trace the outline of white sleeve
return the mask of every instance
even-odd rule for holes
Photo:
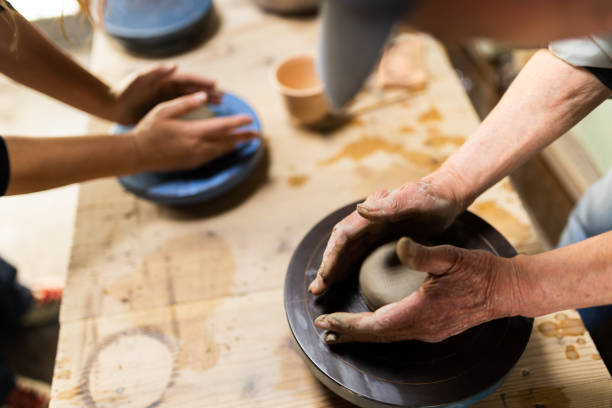
[[[612,69],[612,34],[601,36],[591,36],[579,38],[556,41],[549,44],[549,49],[552,53],[574,66],[584,67],[605,68]]]

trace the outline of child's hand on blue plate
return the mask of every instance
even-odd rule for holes
[[[259,133],[252,130],[245,130],[241,128],[252,123],[253,119],[248,115],[237,115],[187,121],[179,118],[196,109],[207,102],[207,94],[203,92],[198,92],[158,104],[127,134],[134,139],[135,155],[140,171],[164,171],[193,169],[233,151],[239,143],[259,137]]]

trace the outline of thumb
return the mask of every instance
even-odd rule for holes
[[[198,92],[193,94],[183,96],[161,103],[155,108],[157,116],[163,118],[172,118],[181,116],[190,112],[202,106],[207,99],[207,96],[205,92]]]
[[[397,254],[402,264],[419,271],[427,272],[433,275],[442,275],[454,269],[460,262],[462,258],[463,250],[457,247],[447,245],[428,247],[417,243],[406,237],[402,237],[397,245]]]
[[[357,211],[362,217],[375,222],[391,221],[397,216],[400,209],[396,190],[381,190],[367,197],[367,199],[362,203],[357,205]]]

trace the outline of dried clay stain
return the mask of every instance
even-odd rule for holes
[[[452,145],[458,147],[462,146],[466,140],[466,138],[460,135],[446,135],[441,133],[439,129],[433,127],[427,129],[427,137],[425,140],[425,145],[429,147],[436,148],[441,147],[445,145]]]
[[[415,128],[409,125],[405,125],[398,128],[399,132],[402,133],[411,133],[415,132]]]
[[[518,244],[528,242],[531,238],[531,231],[528,225],[503,208],[493,201],[486,201],[476,204],[474,208],[477,214],[499,229],[502,234],[510,238],[510,239],[514,244]]]
[[[309,181],[310,177],[307,175],[303,175],[299,174],[301,175],[293,175],[287,178],[287,184],[292,187],[295,188],[301,187],[303,185],[307,182]]]
[[[232,248],[220,235],[213,232],[198,231],[170,239],[144,258],[141,266],[137,273],[123,278],[115,282],[109,290],[110,294],[118,300],[127,298],[128,302],[122,304],[132,310],[144,310],[149,308],[170,306],[171,318],[167,332],[180,339],[181,346],[176,355],[176,362],[179,367],[201,372],[216,366],[222,348],[220,344],[215,343],[208,327],[208,316],[212,316],[215,302],[207,302],[206,309],[198,318],[180,320],[177,316],[177,309],[174,305],[221,298],[231,294],[236,268]]]
[[[539,332],[546,337],[551,337],[562,338],[567,336],[572,337],[585,335],[586,330],[581,319],[577,318],[569,318],[564,314],[563,313],[555,315],[555,320],[548,320],[541,323],[537,326]],[[578,339],[577,341],[580,345],[585,343],[584,339]]]
[[[365,136],[358,140],[345,145],[343,149],[338,154],[318,163],[325,166],[333,164],[345,158],[355,161],[359,161],[378,152],[384,152],[390,154],[400,155],[406,160],[418,166],[431,170],[437,168],[441,161],[425,153],[415,151],[407,150],[400,144],[391,143],[384,139],[377,137]]]
[[[78,386],[71,389],[57,393],[55,397],[56,400],[71,400],[81,396],[84,392],[82,386]]]
[[[56,374],[55,374],[54,378],[59,379],[66,379],[66,380],[70,379],[72,374],[71,370],[64,370],[59,372]]]
[[[580,356],[576,349],[574,345],[567,345],[566,347],[565,354],[567,359],[570,360],[578,360]]]
[[[570,408],[570,401],[561,388],[549,387],[543,387],[541,388],[533,388],[518,395],[512,399],[513,404],[512,407],[538,408],[542,407],[553,408]]]
[[[435,121],[441,121],[443,118],[439,111],[434,107],[431,107],[429,110],[421,114],[418,118],[419,122],[423,123]]]

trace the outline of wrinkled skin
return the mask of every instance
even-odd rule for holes
[[[401,301],[387,305],[373,312],[353,314],[349,313],[335,313],[319,316],[315,321],[316,326],[328,331],[324,337],[327,343],[360,342],[389,342],[413,339],[429,342],[438,342],[489,320],[512,315],[518,310],[520,288],[517,286],[519,269],[514,259],[501,258],[485,251],[463,249],[447,245],[432,247],[421,246],[408,238],[402,238],[398,243],[397,251],[401,262],[411,268],[429,272],[429,276],[419,290]]]
[[[309,287],[310,292],[315,295],[320,295],[333,284],[343,280],[353,265],[345,261],[349,259],[356,259],[365,252],[372,242],[388,233],[390,229],[401,229],[403,235],[411,235],[424,237],[433,236],[447,228],[463,209],[464,203],[458,201],[451,190],[423,179],[418,182],[410,182],[393,191],[382,190],[368,197],[365,202],[357,206],[357,210],[338,223],[334,228],[324,253],[323,260],[316,277]]]
[[[126,79],[120,87],[114,91],[115,105],[114,109],[116,112],[115,117],[118,122],[127,125],[135,124],[147,114],[153,107],[162,102],[198,92],[207,93],[208,103],[219,104],[223,94],[217,90],[215,82],[205,77],[177,72],[177,65],[173,64],[159,66],[133,75]]]

